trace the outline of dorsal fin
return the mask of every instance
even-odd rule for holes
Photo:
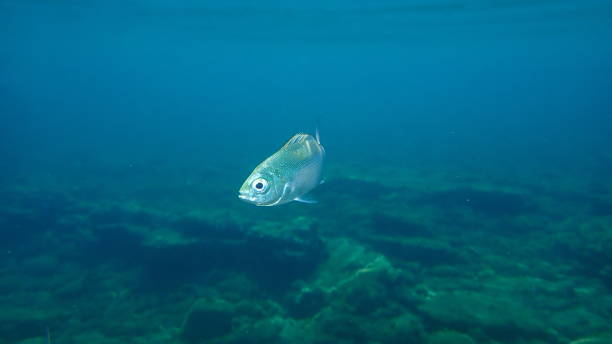
[[[286,147],[290,145],[303,142],[307,139],[309,135],[307,134],[301,133],[297,133],[299,134],[295,134],[292,138],[291,137],[283,147]]]

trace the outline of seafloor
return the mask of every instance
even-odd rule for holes
[[[0,268],[0,344],[199,343],[430,343],[549,343],[612,344],[612,188],[602,177],[559,170],[534,172],[475,170],[457,172],[432,168],[329,166],[326,183],[317,190],[318,205],[294,204],[271,208],[257,207],[238,201],[236,191],[248,171],[220,171],[204,168],[186,174],[182,168],[131,165],[127,167],[79,166],[71,170],[48,173],[31,172],[2,180],[0,214],[2,232]]]

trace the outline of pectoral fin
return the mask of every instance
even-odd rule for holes
[[[297,198],[295,198],[295,201],[311,204],[318,203],[318,201],[308,194],[304,195],[303,195]]]

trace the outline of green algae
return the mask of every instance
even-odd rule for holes
[[[61,188],[46,191],[37,186],[3,189],[7,203],[0,206],[2,226],[16,232],[1,243],[0,283],[2,311],[0,343],[36,343],[44,340],[44,328],[51,327],[56,343],[393,343],[532,343],[605,342],[612,315],[610,245],[612,219],[605,210],[606,195],[594,199],[580,189],[585,183],[555,177],[560,186],[526,177],[484,179],[474,175],[455,178],[452,173],[416,171],[389,168],[358,170],[334,165],[332,177],[318,190],[320,203],[312,206],[294,205],[276,209],[255,208],[238,202],[196,202],[191,194],[165,187],[165,198],[177,197],[170,208],[149,193],[137,193],[124,184],[85,198],[81,191],[62,195]],[[479,203],[465,205],[466,196]],[[209,185],[205,192],[222,193]]]

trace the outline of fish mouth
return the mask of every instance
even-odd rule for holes
[[[248,194],[243,193],[239,193],[238,198],[244,201],[249,202],[254,202],[254,198],[249,196],[248,195]]]

